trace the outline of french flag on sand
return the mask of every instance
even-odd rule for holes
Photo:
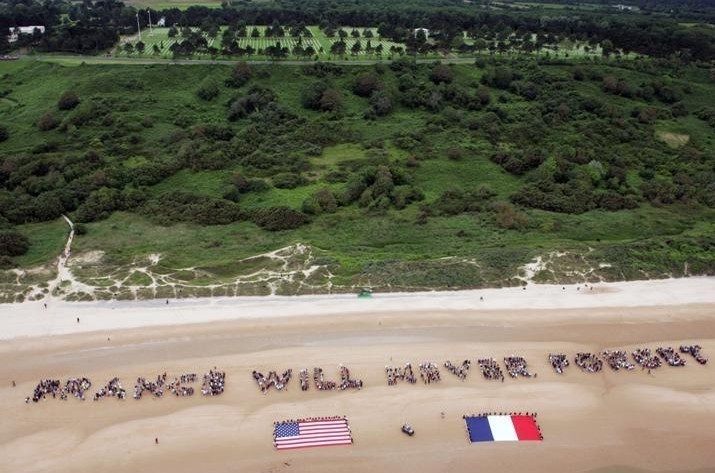
[[[529,415],[484,415],[480,416],[464,416],[470,440],[472,442],[511,441],[540,441],[542,436],[533,416]]]

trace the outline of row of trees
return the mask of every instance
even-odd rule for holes
[[[355,28],[349,32],[340,29],[339,25],[357,26],[376,25],[379,36],[399,42],[420,42],[419,34],[414,34],[414,28],[429,28],[431,44],[443,49],[465,46],[460,41],[464,30],[488,42],[490,36],[496,38],[495,43],[511,44],[512,33],[521,39],[524,48],[539,48],[546,43],[540,38],[559,37],[599,44],[610,41],[614,50],[630,51],[653,56],[678,55],[687,59],[710,60],[715,58],[715,32],[705,28],[689,28],[662,16],[624,15],[581,12],[551,17],[524,12],[499,13],[463,5],[435,7],[419,0],[394,5],[372,0],[363,2],[358,6],[347,3],[326,4],[319,0],[308,0],[289,7],[248,3],[234,4],[220,9],[192,6],[185,10],[173,9],[151,12],[154,18],[164,17],[167,24],[199,27],[210,34],[217,35],[220,25],[234,25],[236,35],[257,34],[259,30],[245,31],[246,24],[268,24],[266,34],[273,36],[307,36],[309,32],[304,25],[317,24],[325,31],[344,39],[350,34],[355,37],[361,33]],[[65,4],[54,0],[47,0],[47,10],[40,12],[39,0],[28,0],[29,8],[11,8],[0,11],[0,21],[10,27],[20,24],[44,24],[47,28],[46,34],[32,44],[39,49],[48,50],[86,52],[106,50],[117,41],[118,35],[135,31],[137,18],[135,9],[114,0]],[[141,13],[138,17],[142,27],[146,27],[148,16]],[[367,40],[373,32],[368,29],[362,34]],[[535,41],[525,40],[530,35],[536,35]],[[420,51],[417,43],[413,49]],[[0,45],[7,50],[8,44]]]

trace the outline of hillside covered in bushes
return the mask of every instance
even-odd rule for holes
[[[362,284],[380,287],[460,287],[518,283],[519,267],[541,255],[566,252],[576,260],[540,272],[543,280],[564,280],[575,276],[611,279],[715,272],[715,134],[715,107],[709,105],[715,90],[713,71],[671,60],[557,62],[545,60],[484,58],[468,65],[415,64],[407,60],[369,66],[340,66],[320,63],[298,66],[85,65],[68,67],[31,60],[4,65],[1,74],[0,145],[0,262],[5,269],[46,264],[59,253],[66,230],[58,219],[64,213],[79,225],[75,252],[102,251],[106,267],[119,267],[149,254],[160,254],[168,268],[222,267],[202,274],[206,284],[231,274],[231,262],[298,242],[319,251],[319,264],[327,269],[321,282],[348,288]]]

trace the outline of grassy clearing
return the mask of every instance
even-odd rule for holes
[[[681,147],[688,143],[690,139],[689,135],[660,130],[656,132],[656,137],[665,143],[670,147],[676,149]]]
[[[60,255],[64,247],[69,232],[69,228],[64,219],[58,219],[53,221],[19,226],[18,230],[30,240],[30,250],[24,255],[18,258],[17,263],[24,267],[30,267],[48,263]]]

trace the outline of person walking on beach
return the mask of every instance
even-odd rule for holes
[[[158,437],[155,437],[155,444],[158,445],[159,443]]]
[[[80,319],[78,316],[76,319],[77,323],[80,323]]]

